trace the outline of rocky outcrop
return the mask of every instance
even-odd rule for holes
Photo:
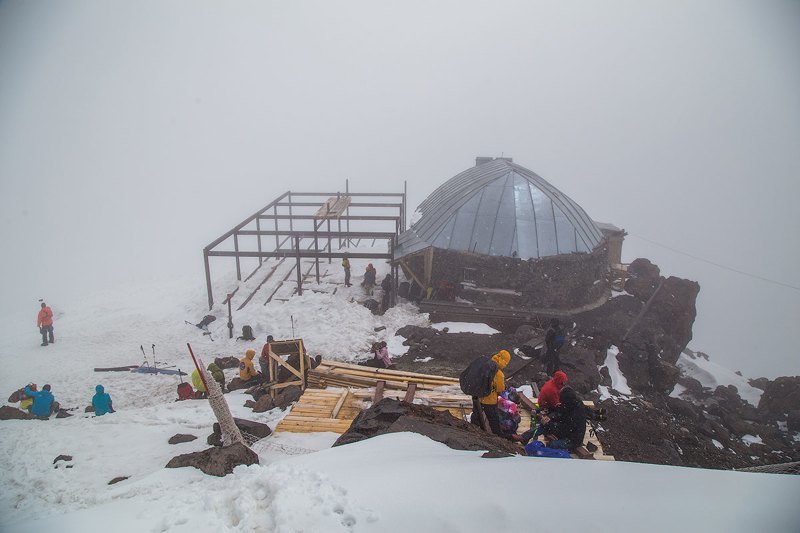
[[[522,454],[522,449],[510,441],[488,433],[473,425],[453,417],[449,412],[436,410],[427,406],[410,404],[389,398],[385,398],[359,414],[345,433],[335,442],[334,446],[344,445],[383,434],[408,431],[421,434],[455,449],[464,450],[483,450],[516,454]]]
[[[259,464],[258,455],[243,444],[236,443],[230,446],[220,447],[213,447],[203,451],[179,455],[170,460],[166,466],[168,468],[178,468],[191,466],[199,469],[209,475],[221,477],[231,473],[236,466],[245,465]]]
[[[695,302],[699,291],[699,283],[674,277],[661,278],[658,267],[645,259],[638,259],[630,265],[628,272],[632,275],[626,286],[629,295],[622,295],[611,299],[604,305],[576,316],[581,342],[597,349],[604,349],[613,344],[620,348],[619,362],[620,368],[632,389],[639,391],[653,390],[664,393],[671,391],[681,375],[675,364],[692,337],[692,326],[696,316]],[[650,306],[640,318],[639,314],[652,296]],[[660,283],[662,287],[655,293]]]
[[[800,405],[800,376],[794,376],[792,377],[780,377],[768,383],[765,387],[758,406],[758,409],[774,416],[782,416],[795,409]]]

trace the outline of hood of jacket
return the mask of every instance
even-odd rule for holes
[[[560,394],[560,400],[562,404],[569,406],[577,404],[580,402],[576,391],[569,386],[563,388]]]
[[[563,388],[568,381],[567,375],[564,372],[559,370],[554,373],[552,379],[554,384],[559,388]]]
[[[101,385],[97,385],[95,388],[97,394],[103,394],[104,392],[104,387]]]
[[[502,350],[495,354],[491,359],[497,363],[499,369],[503,369],[507,366],[510,361],[510,354],[507,350]]]
[[[255,351],[252,349],[248,349],[245,355],[247,359],[251,360],[253,359],[255,355]]]

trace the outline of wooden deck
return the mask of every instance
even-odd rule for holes
[[[275,432],[332,432],[342,434],[348,430],[352,422],[361,411],[372,404],[378,382],[384,382],[382,397],[408,401],[429,406],[435,409],[450,412],[454,417],[468,420],[472,410],[472,399],[461,393],[457,386],[458,380],[454,378],[383,369],[379,369],[329,361],[323,361],[320,366],[309,372],[309,383],[320,388],[307,388],[292,410],[275,428]],[[532,412],[536,399],[530,399],[521,395],[519,435],[530,428]],[[605,455],[601,443],[591,431],[588,422],[585,443],[593,443],[597,448],[590,458],[601,460],[614,460],[613,456]],[[586,407],[594,407],[593,402],[585,401]]]

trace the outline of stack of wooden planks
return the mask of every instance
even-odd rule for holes
[[[406,390],[409,383],[416,383],[417,390],[429,390],[445,386],[457,386],[459,382],[457,378],[379,368],[375,368],[345,363],[329,361],[322,361],[320,365],[308,372],[308,381],[310,385],[322,388],[329,386],[366,388],[375,387],[378,381],[385,381],[385,389]]]
[[[345,388],[315,389],[310,388],[305,390],[300,399],[294,406],[288,415],[281,420],[275,429],[276,432],[327,432],[344,433],[350,426],[353,420],[360,412],[364,405],[364,401],[358,398]]]

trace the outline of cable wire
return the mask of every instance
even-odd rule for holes
[[[783,282],[775,280],[741,270],[722,264],[688,253],[654,241],[639,235],[629,233],[629,235],[657,246],[671,251],[714,266],[726,270],[742,275],[763,281],[769,283],[800,291],[800,287]]]

